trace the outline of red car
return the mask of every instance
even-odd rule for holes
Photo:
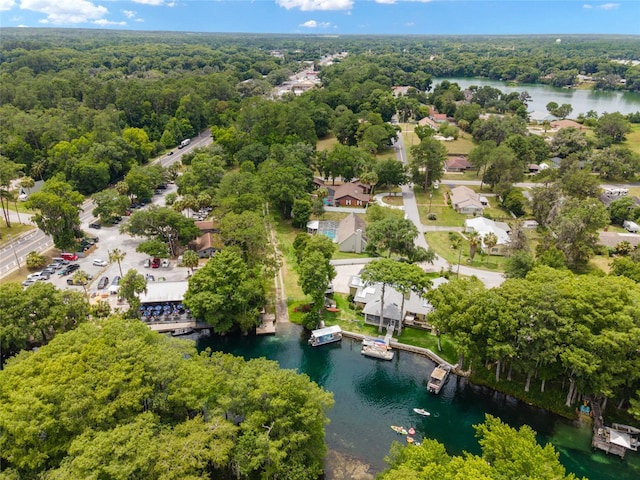
[[[68,261],[74,261],[78,259],[78,256],[74,253],[62,253],[61,252],[60,257]]]
[[[155,269],[160,267],[161,261],[159,258],[153,258],[151,265],[151,267]]]

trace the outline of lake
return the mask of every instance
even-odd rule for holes
[[[640,111],[640,93],[613,91],[602,91],[559,88],[541,84],[513,84],[485,79],[461,78],[446,78],[451,82],[457,83],[461,89],[465,89],[473,85],[494,87],[506,93],[527,91],[532,98],[527,110],[546,112],[546,105],[550,102],[555,102],[559,105],[564,104],[571,104],[573,111],[569,118],[575,118],[581,113],[586,113],[592,109],[600,114],[618,112],[625,114],[634,113]],[[446,79],[434,78],[433,83],[434,85]]]
[[[262,357],[277,361],[281,367],[304,373],[321,386],[334,394],[335,406],[328,413],[331,422],[326,429],[326,442],[330,449],[369,464],[373,473],[385,469],[384,457],[388,452],[393,441],[405,440],[390,429],[391,424],[415,428],[417,441],[425,437],[434,438],[446,445],[450,455],[463,452],[480,453],[473,425],[483,422],[485,413],[489,413],[516,427],[527,424],[537,431],[540,442],[552,442],[560,453],[560,460],[567,470],[594,480],[628,480],[640,478],[640,454],[627,454],[625,459],[591,451],[590,442],[591,429],[589,425],[580,426],[550,413],[484,387],[476,386],[465,379],[451,375],[438,396],[426,392],[426,381],[435,364],[423,356],[399,351],[391,362],[364,357],[360,352],[360,342],[345,338],[341,342],[313,348],[307,345],[308,334],[296,325],[278,323],[278,334],[274,336],[235,336],[201,338],[198,342],[198,349],[210,348],[243,357],[247,359]],[[424,417],[412,412],[416,406],[431,412],[431,416]]]

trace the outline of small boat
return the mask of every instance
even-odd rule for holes
[[[410,436],[406,436],[408,437],[406,439],[407,443],[412,444],[414,443],[414,438]]]
[[[192,328],[178,328],[173,331],[171,335],[173,336],[177,336],[188,335],[194,332],[194,329]]]
[[[391,361],[394,357],[394,352],[390,349],[385,346],[381,347],[374,344],[372,345],[363,345],[361,351],[363,355],[371,357]]]
[[[309,345],[314,346],[319,346],[324,345],[329,343],[341,341],[342,337],[342,329],[338,326],[331,326],[312,331],[311,336],[308,341]]]
[[[415,430],[412,426],[408,431],[409,436],[410,435],[414,435],[415,434]]]
[[[413,411],[418,414],[425,416],[429,416],[431,415],[430,412],[427,411],[423,409],[419,408],[414,408]]]
[[[432,372],[429,380],[427,385],[428,391],[437,394],[439,393],[447,379],[449,375],[451,367],[447,364],[444,363],[437,366]]]
[[[407,435],[408,431],[404,428],[405,427],[392,425],[391,428],[393,430],[398,434]]]

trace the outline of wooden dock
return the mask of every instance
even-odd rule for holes
[[[256,327],[256,335],[261,335],[276,334],[276,314],[268,314],[264,313],[266,314],[261,314],[261,324]]]
[[[167,322],[147,323],[148,327],[152,330],[161,333],[172,332],[176,330],[189,328],[195,330],[200,330],[209,329],[212,327],[207,324],[202,322],[198,322],[194,320],[188,320],[190,321],[172,322]]]
[[[437,364],[447,364],[452,370],[456,370],[457,366],[453,366],[429,349],[405,344],[390,339],[389,346],[395,349],[406,351],[428,357]],[[365,338],[365,335],[357,333],[345,331],[343,330],[342,334],[345,337],[361,340]],[[460,372],[455,371],[457,375]]]
[[[604,425],[600,404],[596,401],[590,398],[588,400],[591,406],[593,415],[593,427],[592,448],[596,448],[603,451],[608,454],[611,453],[624,458],[626,451],[625,447],[610,442],[610,429]]]

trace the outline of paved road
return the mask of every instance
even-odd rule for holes
[[[412,188],[408,185],[402,185],[402,192],[406,217],[414,223],[420,233],[416,240],[415,244],[426,249],[428,246],[424,234],[424,230],[420,220],[416,200]],[[483,282],[485,286],[490,288],[498,286],[504,281],[504,276],[500,273],[481,270],[459,265],[451,265],[452,271],[467,276],[475,276]],[[436,256],[433,264],[424,264],[422,265],[425,270],[434,272],[447,271],[450,267],[448,262],[440,256]],[[407,159],[404,142],[401,134],[396,143],[395,142],[397,158],[405,164]],[[462,181],[465,182],[476,182],[474,181]],[[468,184],[473,185],[476,183],[469,183]],[[477,184],[481,183],[478,180]],[[441,183],[447,183],[448,181]]]

